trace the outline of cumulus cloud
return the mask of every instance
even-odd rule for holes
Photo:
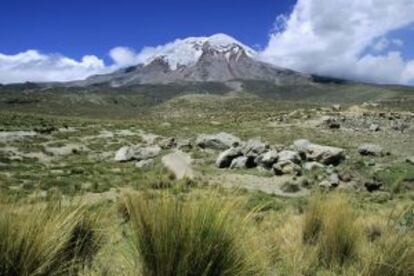
[[[86,55],[79,61],[57,54],[43,54],[36,50],[29,50],[24,52],[12,55],[0,54],[0,83],[11,83],[31,81],[36,82],[63,81],[67,81],[83,79],[92,74],[107,72],[108,70],[103,61],[94,55]]]
[[[109,54],[115,63],[115,66],[123,67],[128,66],[135,65],[140,62],[139,61],[137,54],[133,49],[126,47],[116,47],[112,49],[111,49]]]
[[[291,14],[287,16],[278,16],[277,21],[277,27],[270,37],[269,43],[261,54],[261,58],[277,65],[305,72],[359,80],[383,83],[406,83],[414,81],[413,66],[414,61],[404,60],[400,52],[389,48],[397,48],[403,46],[403,42],[397,39],[392,39],[386,36],[392,31],[407,27],[414,22],[414,0],[369,0],[365,1],[357,0],[298,0]]]

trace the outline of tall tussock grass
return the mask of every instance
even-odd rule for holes
[[[0,275],[14,276],[37,275],[59,275],[76,274],[76,272],[89,264],[100,247],[102,237],[96,229],[96,218],[86,216],[86,211],[84,207],[54,207],[50,206],[44,207],[36,206],[23,209],[11,204],[1,206],[2,210],[0,214]]]
[[[374,244],[365,270],[364,275],[369,276],[383,275],[392,276],[399,276],[414,275],[414,239],[405,233],[393,232],[395,233],[386,233],[379,239]]]
[[[305,213],[304,218],[302,237],[305,244],[309,244],[317,246],[318,250],[319,259],[324,267],[336,267],[342,265],[356,257],[358,250],[358,245],[362,237],[359,225],[357,223],[357,217],[348,199],[345,195],[339,193],[327,196],[321,195],[314,197],[311,201],[308,209]]]
[[[235,204],[224,204],[214,198],[195,200],[184,202],[174,197],[164,195],[157,199],[146,199],[141,196],[126,195],[125,199],[132,229],[133,245],[137,253],[137,274],[154,276],[193,275],[264,275],[263,260],[255,253],[256,249],[248,243],[249,235],[245,230],[246,219],[237,215]]]

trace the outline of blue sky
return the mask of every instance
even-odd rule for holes
[[[35,49],[48,53],[57,52],[78,59],[87,54],[93,54],[108,59],[107,53],[109,49],[121,45],[139,49],[145,46],[164,44],[177,38],[208,35],[222,32],[233,36],[247,44],[265,46],[277,15],[288,11],[293,8],[295,1],[291,0],[251,0],[229,1],[222,0],[196,1],[184,1],[162,0],[141,1],[119,0],[115,1],[81,0],[62,1],[50,0],[18,0],[10,1],[6,0],[1,3],[0,16],[0,35],[1,39],[0,48],[1,53],[12,54],[30,49]]]
[[[408,0],[259,0],[238,0],[183,1],[163,0],[137,1],[119,0],[115,1],[95,0],[3,0],[0,9],[0,83],[31,81],[64,81],[84,78],[93,74],[110,72],[124,66],[114,58],[113,49],[117,49],[131,60],[140,60],[141,50],[145,47],[153,47],[190,36],[207,36],[217,33],[225,33],[258,50],[258,58],[269,63],[303,72],[377,83],[387,83],[414,84],[414,0]],[[275,32],[275,22],[278,22],[279,30]]]

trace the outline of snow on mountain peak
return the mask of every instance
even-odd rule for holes
[[[216,34],[209,37],[191,37],[184,39],[178,39],[173,42],[167,43],[167,44],[151,48],[147,48],[144,53],[143,64],[146,65],[157,59],[161,59],[169,64],[171,70],[175,70],[180,66],[190,66],[196,64],[199,59],[202,55],[205,47],[219,53],[230,53],[228,52],[236,53],[242,50],[250,57],[254,57],[256,53],[254,50],[231,37],[225,34]]]

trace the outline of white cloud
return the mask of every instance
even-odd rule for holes
[[[401,53],[388,50],[391,46],[396,47],[404,46],[402,41],[387,38],[387,34],[392,31],[407,27],[414,22],[414,1],[410,0],[305,0],[298,0],[291,14],[287,16],[278,18],[280,28],[273,33],[267,46],[261,55],[264,60],[281,66],[305,72],[384,83],[396,82],[401,83],[407,83],[414,80],[414,75],[408,66],[414,61],[404,60]],[[388,52],[378,54],[387,50]]]
[[[126,47],[116,47],[112,49],[111,49],[109,54],[111,58],[112,58],[116,65],[121,67],[135,65],[138,63],[137,54],[133,49]]]
[[[34,50],[29,50],[24,52],[13,55],[0,54],[0,83],[10,83],[31,81],[36,82],[61,81],[66,81],[83,79],[92,74],[107,72],[108,70],[103,61],[94,55],[86,55],[79,61],[61,55],[53,54],[46,55]]]

